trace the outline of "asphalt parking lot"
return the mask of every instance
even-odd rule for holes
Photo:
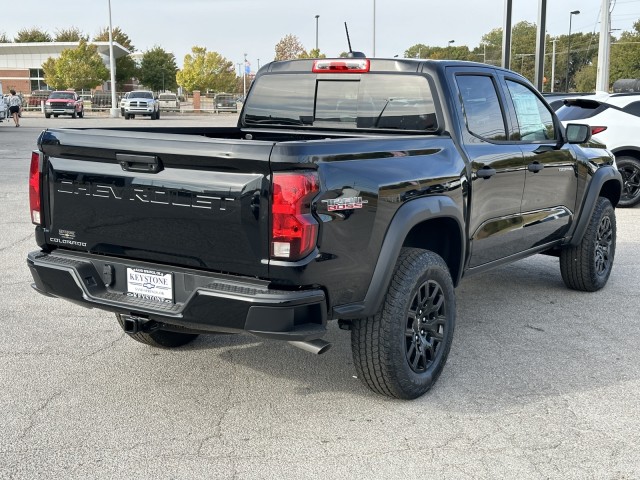
[[[25,258],[36,246],[29,217],[27,184],[30,155],[39,132],[47,126],[85,126],[146,125],[148,118],[127,121],[89,114],[83,119],[49,119],[30,113],[24,116],[21,129],[0,122],[0,208],[1,308],[0,375],[0,479],[172,478],[247,479],[358,478],[376,479],[417,478],[448,479],[640,479],[640,330],[639,299],[640,208],[617,210],[618,238],[615,266],[606,289],[590,294],[565,289],[556,258],[538,256],[464,280],[457,290],[458,312],[455,338],[447,366],[433,390],[416,401],[396,401],[372,393],[355,378],[348,333],[332,325],[327,338],[334,348],[317,357],[282,343],[265,341],[248,335],[201,337],[189,346],[170,351],[150,348],[126,338],[111,314],[83,308],[33,292]],[[236,114],[194,116],[166,115],[152,125],[234,125]]]

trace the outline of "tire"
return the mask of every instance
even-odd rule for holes
[[[76,119],[78,116],[76,111],[74,110],[72,114],[71,113],[71,118],[74,119]]]
[[[130,115],[126,114],[125,113],[124,118],[125,120],[129,120],[130,119]]]
[[[58,118],[59,114],[53,114],[54,118]]]
[[[134,334],[130,333],[125,333],[131,338],[139,342],[153,347],[164,348],[174,348],[183,346],[193,341],[199,336],[198,334],[175,332],[163,330],[158,330],[151,332],[138,332]],[[124,323],[120,315],[116,314],[117,321],[124,330]]]
[[[160,119],[160,111],[159,109],[156,113],[156,120]]]
[[[351,343],[354,364],[359,378],[374,392],[392,397],[404,399],[415,399],[427,392],[436,382],[445,364],[452,344],[455,322],[455,296],[453,284],[447,265],[440,256],[430,251],[412,248],[403,248],[396,264],[393,276],[380,311],[373,317],[354,320],[351,331]]]
[[[49,119],[51,116],[51,114],[45,114],[45,118]]]
[[[634,206],[640,202],[640,160],[632,157],[624,156],[616,158],[616,164],[622,176],[623,182],[623,188],[621,197],[618,204],[619,207],[630,207]]]
[[[616,242],[616,225],[615,212],[611,203],[607,198],[599,197],[588,225],[580,244],[576,246],[568,246],[561,250],[560,257],[560,266],[562,278],[566,286],[571,289],[591,292],[599,290],[605,286],[610,275],[614,262]]]
[[[84,118],[84,109],[83,109],[79,112],[78,113],[78,117],[80,118]]]

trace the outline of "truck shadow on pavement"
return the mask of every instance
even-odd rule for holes
[[[611,318],[609,303],[613,299],[631,302],[614,277],[603,291],[592,293],[569,291],[562,282],[556,258],[538,256],[464,280],[458,288],[457,323],[453,346],[442,376],[433,389],[419,400],[441,409],[474,413],[497,411],[578,391],[587,391],[639,378],[640,357],[636,346],[640,341],[638,326],[629,330],[634,309],[630,308],[628,314]],[[266,382],[282,382],[280,388],[290,389],[293,384],[297,393],[303,395],[334,391],[386,400],[366,389],[357,378],[351,356],[349,332],[339,330],[335,322],[330,322],[327,338],[333,346],[325,355],[315,356],[282,342],[264,340],[248,335],[203,336],[187,349],[217,351],[220,359],[241,369],[241,375],[255,376]]]

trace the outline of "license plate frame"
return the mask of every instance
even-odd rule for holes
[[[162,303],[167,303],[171,304],[175,303],[173,283],[173,274],[168,272],[163,272],[150,269],[134,267],[126,267],[127,284],[126,295],[131,297],[155,301]]]

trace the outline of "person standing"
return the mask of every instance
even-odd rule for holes
[[[17,92],[13,89],[10,90],[11,95],[9,98],[9,110],[13,118],[16,127],[20,127],[19,118],[20,110],[22,105],[22,101],[20,97],[15,93]]]

